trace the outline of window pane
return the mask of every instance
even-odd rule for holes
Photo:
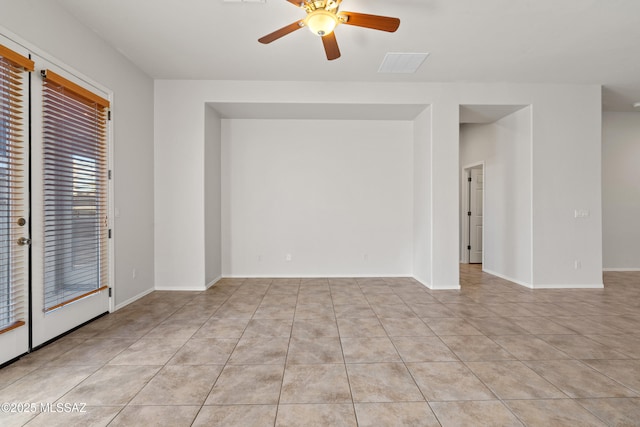
[[[45,80],[43,121],[44,131],[44,262],[45,310],[49,310],[106,285],[107,225],[107,203],[106,166],[107,162],[106,135],[106,109],[55,83]]]
[[[2,56],[2,52],[9,52],[6,48],[0,45],[0,102],[0,332],[24,320],[24,284],[25,277],[24,250],[16,244],[23,231],[17,223],[18,218],[24,214],[23,186],[24,178],[24,116],[21,97],[23,92],[24,70],[12,61]]]

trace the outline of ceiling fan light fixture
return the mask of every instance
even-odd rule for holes
[[[258,39],[261,44],[268,44],[285,36],[305,26],[309,28],[312,33],[320,37],[328,60],[334,60],[340,57],[340,50],[333,30],[340,24],[388,32],[395,32],[401,23],[399,18],[352,12],[337,12],[343,0],[301,0],[286,0],[291,4],[302,9],[307,13],[306,17],[276,30]]]
[[[305,20],[305,25],[309,28],[312,33],[322,37],[329,34],[334,30],[338,23],[338,19],[335,13],[330,12],[323,9],[317,9],[308,14]]]

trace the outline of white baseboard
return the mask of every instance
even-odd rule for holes
[[[542,284],[538,285],[534,285],[533,289],[600,289],[604,288],[604,284]]]
[[[431,288],[427,280],[425,280],[417,276],[413,276],[414,281],[415,280],[425,287],[429,289]]]
[[[298,278],[305,279],[328,278],[415,278],[410,274],[382,274],[348,274],[324,275],[320,274],[314,275],[290,275],[286,274],[264,275],[244,275],[242,274],[224,275],[220,278],[238,278],[281,279]]]
[[[157,291],[195,291],[202,292],[207,290],[207,289],[204,285],[200,286],[186,286],[188,287],[180,286],[173,286],[170,285],[166,286],[156,286],[155,289]]]
[[[205,289],[208,289],[213,286],[219,281],[222,279],[222,276],[220,275],[208,283],[206,284]]]
[[[114,312],[122,308],[155,291],[205,291],[219,281],[223,277],[219,275],[219,277],[213,280],[203,287],[191,287],[167,286],[162,286],[149,289],[119,304],[114,307]]]
[[[156,290],[155,288],[151,288],[119,304],[114,307],[114,311],[116,311],[134,302],[151,293]]]
[[[447,285],[441,285],[434,287],[431,283],[430,285],[429,281],[417,276],[413,276],[413,279],[420,283],[422,285],[431,290],[457,290],[461,289],[459,284]]]
[[[501,274],[492,271],[487,269],[482,270],[487,273],[501,278],[530,289],[599,289],[604,288],[604,285],[600,283],[596,284],[532,284],[517,280]]]
[[[410,275],[386,274],[374,275],[331,275],[327,276],[319,275],[276,275],[272,276],[258,275],[222,275],[212,280],[202,287],[196,286],[174,286],[168,285],[156,286],[154,290],[161,291],[205,291],[216,284],[216,283],[225,278],[233,279],[234,278],[255,278],[264,279],[299,278],[303,279],[324,278],[407,278],[414,279],[414,277]]]
[[[492,275],[508,281],[512,282],[521,286],[526,287],[533,290],[534,286],[532,284],[524,282],[502,274],[493,271],[488,269],[483,268],[482,271]]]
[[[459,284],[455,284],[447,285],[449,284],[445,284],[443,285],[433,286],[429,286],[429,289],[432,290],[460,290],[461,288]]]
[[[282,278],[374,278],[382,277],[397,278],[410,278],[415,280],[422,285],[431,290],[457,290],[461,289],[459,284],[433,286],[426,280],[417,276],[393,274],[363,274],[359,275],[278,275],[274,276],[254,275],[239,275],[219,276],[209,282],[203,286],[191,286],[187,287],[179,286],[156,286],[155,288],[149,289],[115,306],[114,312],[132,303],[154,291],[193,291],[200,292],[205,291],[213,286],[223,278],[271,278],[275,279]],[[487,269],[483,269],[484,272],[509,281],[530,289],[599,289],[604,288],[604,284],[552,284],[532,285],[495,272]],[[606,268],[602,271],[610,271],[631,272],[640,271],[640,268]]]

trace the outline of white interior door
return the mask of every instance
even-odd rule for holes
[[[482,263],[483,259],[483,168],[473,168],[471,171],[469,206],[469,259],[469,263]]]
[[[28,73],[33,64],[19,46],[0,35],[0,364],[5,363],[29,351],[28,289],[29,269],[29,215],[28,180],[29,176],[28,149],[29,132],[28,123]]]
[[[108,102],[90,91],[82,92],[86,84],[39,57],[36,61],[37,72],[32,82],[32,169],[31,173],[32,191],[32,347],[36,347],[108,311],[109,307],[109,261],[108,176],[108,129],[107,113],[100,100]]]

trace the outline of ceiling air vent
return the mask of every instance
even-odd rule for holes
[[[415,73],[429,55],[429,53],[387,53],[378,70],[379,73]]]

